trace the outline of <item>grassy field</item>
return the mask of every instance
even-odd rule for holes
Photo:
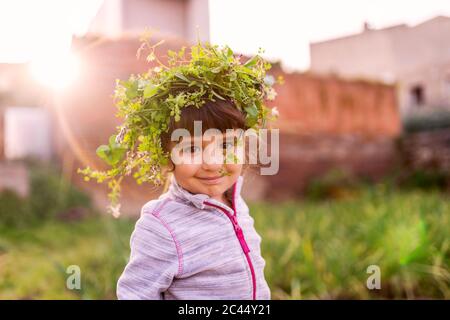
[[[271,288],[273,299],[299,299],[342,298],[361,299],[422,298],[450,298],[450,202],[447,195],[436,192],[412,191],[394,191],[383,185],[363,189],[356,196],[341,200],[313,202],[309,201],[273,204],[263,203],[251,204],[251,213],[255,219],[256,228],[262,237],[262,253],[266,260],[266,277]],[[115,299],[115,284],[126,262],[129,252],[129,237],[134,225],[133,220],[97,216],[74,222],[64,222],[52,219],[33,226],[21,227],[0,227],[0,299]],[[70,265],[78,265],[81,269],[81,290],[66,290],[66,268]],[[367,290],[365,281],[370,275],[365,271],[369,265],[378,265],[381,271],[381,290]]]

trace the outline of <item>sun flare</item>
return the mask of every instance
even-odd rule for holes
[[[71,53],[68,53],[63,55],[55,57],[46,57],[43,59],[37,59],[32,61],[30,65],[30,71],[35,80],[45,86],[55,89],[63,89],[72,83],[79,76],[81,64],[79,57]]]

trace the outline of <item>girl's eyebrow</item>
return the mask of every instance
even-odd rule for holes
[[[191,137],[182,137],[178,142],[178,144],[183,146],[186,145],[192,145],[196,142],[198,142],[202,143],[202,142],[201,138],[196,138],[192,139]]]
[[[203,144],[215,140],[215,136],[211,137],[209,137],[205,140],[203,140],[203,137],[191,137],[185,136],[187,137],[180,137],[179,141],[177,143],[181,145],[191,145],[195,143],[195,142],[199,142]],[[223,141],[228,141],[226,140],[231,139],[233,140],[238,139],[242,136],[242,132],[238,133],[240,134],[235,134],[235,132],[231,133],[232,134],[225,133],[221,136]]]
[[[202,140],[202,136],[193,136],[187,135],[185,136],[181,136],[180,139],[182,142],[191,142],[195,141]]]
[[[224,138],[224,140],[229,139],[234,139],[232,140],[237,139],[237,140],[240,139],[242,137],[243,133],[242,132],[238,134],[233,134],[235,133],[227,135]]]

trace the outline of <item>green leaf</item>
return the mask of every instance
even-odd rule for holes
[[[193,60],[197,60],[198,58],[198,48],[197,46],[193,46],[192,48],[191,46],[191,56]]]
[[[150,84],[146,86],[144,90],[144,98],[149,98],[153,96],[158,92],[159,86],[153,85],[154,84]]]
[[[258,57],[259,56],[255,56],[253,57],[244,64],[245,67],[250,67],[256,64]]]
[[[135,81],[127,81],[123,83],[127,89],[126,92],[126,97],[129,99],[134,99],[138,94],[138,83]]]
[[[233,52],[231,48],[229,47],[227,47],[227,57],[231,57],[233,54]]]
[[[252,127],[257,124],[258,120],[258,110],[256,106],[257,105],[252,104],[252,105],[245,107],[244,109],[246,112],[246,124],[250,127]]]
[[[112,150],[110,158],[110,164],[113,165],[117,164],[123,157],[124,156],[127,149],[121,146],[120,146],[112,149]]]
[[[116,135],[111,135],[108,140],[108,141],[110,147],[114,144],[115,144]]]
[[[178,78],[187,82],[190,83],[191,81],[182,74],[180,73],[175,73],[174,75]]]
[[[254,127],[257,123],[257,118],[252,117],[248,115],[247,114],[246,121],[246,125],[251,128],[252,127]]]
[[[258,113],[258,109],[257,109],[256,105],[253,104],[253,105],[245,107],[245,111],[248,112],[246,113],[253,117],[257,117]]]
[[[109,160],[110,152],[111,154],[109,146],[105,145],[100,145],[96,150],[96,154],[103,160],[106,162],[110,161]]]
[[[111,135],[109,139],[109,145],[103,145],[99,146],[96,150],[96,154],[104,161],[108,164],[112,166],[113,166],[119,162],[123,157],[124,156],[127,149],[119,144],[115,143],[115,135]]]
[[[222,70],[222,66],[218,66],[218,67],[213,68],[212,67],[211,72],[216,73],[220,73]]]

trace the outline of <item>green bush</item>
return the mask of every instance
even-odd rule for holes
[[[27,162],[30,175],[30,191],[28,197],[24,199],[21,198],[11,190],[6,190],[0,193],[0,224],[19,227],[20,226],[30,225],[50,219],[57,218],[67,210],[78,207],[91,208],[91,200],[89,196],[83,192],[79,190],[62,176],[58,169],[50,165],[39,163],[34,161]]]
[[[28,224],[28,222],[32,217],[29,200],[25,199],[25,200],[12,190],[6,189],[0,193],[0,224],[8,226],[14,226],[21,227]]]
[[[436,129],[450,128],[450,111],[446,110],[435,110],[437,111],[420,112],[422,113],[413,114],[404,118],[403,121],[403,126],[405,133],[411,133],[423,131],[438,130]]]
[[[447,172],[436,170],[428,169],[430,170],[420,169],[422,170],[417,169],[410,172],[405,172],[402,177],[398,179],[397,183],[401,188],[416,189],[429,190],[433,189],[440,190],[446,190],[450,183],[450,174]]]
[[[91,199],[87,194],[81,191],[69,182],[56,170],[52,167],[40,165],[31,167],[31,184],[30,203],[32,210],[34,216],[39,219],[44,219],[55,218],[61,213],[68,209],[76,207],[91,207]]]
[[[350,172],[339,168],[335,168],[328,171],[321,176],[312,179],[308,184],[306,188],[305,195],[308,199],[314,200],[335,199],[342,199],[357,196],[360,188],[368,181],[362,177],[357,177]]]

